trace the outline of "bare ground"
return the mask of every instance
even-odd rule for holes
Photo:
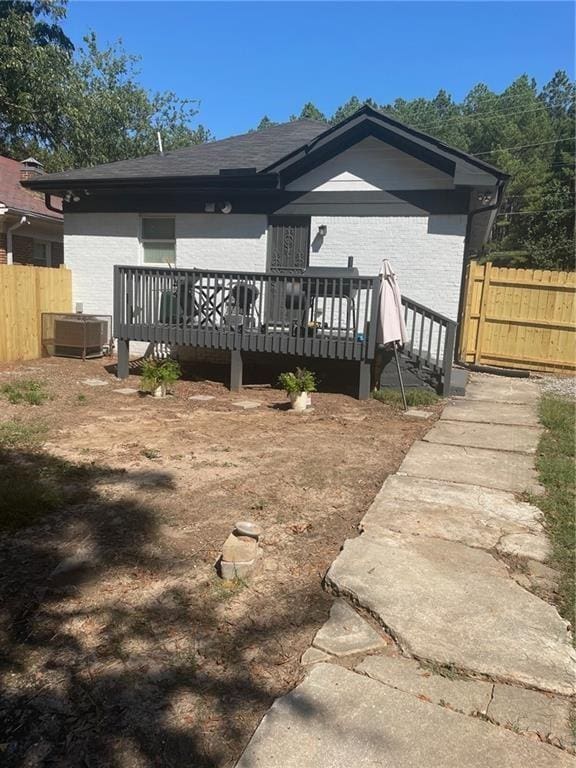
[[[0,704],[0,762],[7,766],[87,766],[223,768],[233,765],[271,701],[291,689],[303,675],[298,659],[328,615],[331,599],[322,590],[322,578],[346,537],[350,537],[386,476],[397,469],[410,445],[431,426],[375,401],[359,402],[345,395],[316,393],[313,412],[301,415],[286,411],[284,394],[268,387],[246,388],[241,395],[230,394],[221,384],[207,381],[177,383],[174,396],[162,400],[113,392],[120,387],[139,387],[137,375],[119,384],[101,361],[46,360],[0,368],[0,382],[22,377],[44,380],[55,398],[40,407],[2,403],[0,419],[41,420],[49,427],[43,454],[58,465],[80,464],[82,472],[65,475],[74,486],[73,501],[31,526],[0,536],[1,571],[2,697]],[[238,519],[253,519],[264,527],[262,564],[249,582],[224,583],[215,575],[214,564],[225,539]],[[18,462],[37,463],[39,478],[46,466],[33,451],[15,457]],[[241,410],[233,404],[248,399],[261,403],[255,410]],[[81,382],[91,377],[107,384],[93,388]],[[211,401],[189,400],[196,394],[215,396]]]

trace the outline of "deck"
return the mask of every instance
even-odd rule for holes
[[[267,272],[210,271],[149,267],[116,266],[114,277],[114,335],[118,340],[118,375],[122,378],[128,375],[129,341],[224,350],[231,351],[231,388],[240,389],[242,381],[242,352],[260,352],[357,362],[359,366],[359,398],[368,397],[371,384],[371,366],[377,355],[377,324],[380,281],[379,276],[361,276],[353,269],[311,268],[302,273],[282,274]],[[445,393],[449,391],[456,324],[451,320],[405,297],[403,301],[409,337],[404,353],[418,365],[432,373]]]

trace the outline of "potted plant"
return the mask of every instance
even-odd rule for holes
[[[297,368],[295,372],[290,372],[282,373],[279,377],[278,382],[281,388],[285,390],[290,400],[292,409],[296,411],[304,411],[310,402],[309,393],[316,391],[316,375],[312,372],[304,368]]]
[[[166,395],[168,386],[178,380],[181,375],[181,370],[179,364],[174,360],[159,360],[150,358],[144,361],[142,368],[142,388],[147,391],[151,392],[154,397],[163,397]]]

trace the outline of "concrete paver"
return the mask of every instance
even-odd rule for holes
[[[500,553],[536,560],[540,562],[545,562],[551,557],[552,549],[550,544],[545,534],[521,533],[513,533],[503,536],[498,543],[496,548]]]
[[[499,489],[515,493],[532,492],[537,493],[541,490],[538,483],[533,461],[531,457],[516,453],[458,446],[433,444],[422,441],[414,444],[408,453],[399,469],[399,474],[414,476]]]
[[[567,695],[576,693],[576,653],[571,646],[568,627],[555,608],[521,587],[510,578],[507,567],[487,552],[454,542],[402,534],[389,533],[378,537],[361,536],[348,541],[326,575],[326,582],[339,596],[347,596],[370,612],[390,633],[405,653],[417,658],[455,667],[464,671],[483,674],[504,682],[512,682]]]
[[[473,374],[466,388],[466,400],[486,400],[491,402],[534,405],[538,402],[540,395],[540,388],[539,383],[525,379],[494,376],[485,376]]]
[[[484,681],[450,679],[431,672],[420,666],[417,661],[411,659],[377,655],[368,657],[355,667],[356,672],[364,674],[385,684],[428,700],[433,703],[440,704],[470,715],[478,713],[486,714],[492,697],[493,684]]]
[[[549,739],[561,746],[567,748],[573,746],[575,741],[573,732],[570,726],[570,703],[567,699],[556,697],[519,687],[497,684],[494,687],[493,697],[488,709],[488,716],[497,723],[521,732],[537,733],[542,739]]]
[[[95,378],[89,378],[80,381],[80,383],[88,386],[93,387],[106,386],[109,382],[104,380]]]
[[[575,768],[571,757],[555,747],[518,736],[510,731],[420,700],[416,697],[332,664],[318,664],[296,689],[276,701],[263,719],[238,763],[236,768],[414,768],[418,766],[434,768],[523,768],[530,766],[541,768]]]
[[[344,600],[336,600],[332,606],[329,619],[317,633],[313,641],[314,646],[337,657],[366,652],[386,647],[386,643],[382,636],[351,607]]]
[[[464,399],[451,402],[443,409],[441,420],[476,422],[498,424],[507,424],[523,426],[539,426],[538,418],[534,407],[525,404],[495,403],[490,400],[470,400]]]
[[[326,653],[317,648],[311,647],[305,651],[300,660],[302,665],[308,665],[330,660],[330,655]]]
[[[439,420],[423,439],[427,442],[515,452],[531,455],[535,454],[542,431],[539,427],[533,427],[513,425],[487,424],[483,423]]]
[[[414,477],[394,475],[388,478],[360,524],[361,529],[368,534],[385,532],[389,530],[457,541],[484,548],[494,548],[505,533],[541,532],[542,512],[529,503],[518,501],[513,494],[500,490]]]

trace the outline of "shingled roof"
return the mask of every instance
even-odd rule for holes
[[[24,214],[37,215],[61,221],[63,215],[47,209],[44,198],[22,187],[21,180],[22,163],[0,155],[0,204],[15,212]]]
[[[319,121],[303,119],[215,141],[166,152],[101,165],[90,168],[73,170],[46,175],[42,180],[52,182],[86,180],[104,180],[218,175],[223,170],[253,169],[257,172],[304,145],[326,131],[328,125]]]
[[[174,185],[234,185],[233,175],[239,184],[272,188],[276,187],[279,174],[287,181],[314,163],[322,162],[367,136],[372,135],[453,175],[456,184],[493,183],[507,175],[481,160],[437,140],[365,105],[352,115],[334,126],[315,120],[296,120],[265,129],[172,151],[80,169],[46,175],[25,184],[35,189],[62,193],[69,189],[87,187],[134,187],[139,181],[155,187],[169,181]]]

